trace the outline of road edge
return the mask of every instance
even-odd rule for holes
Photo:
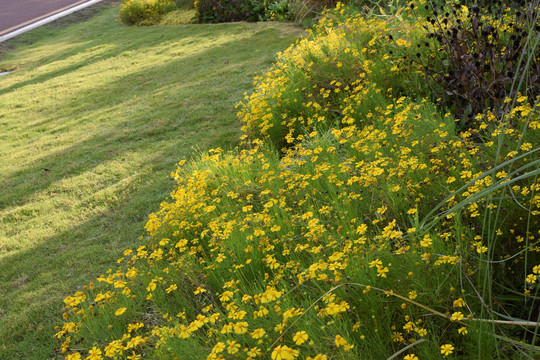
[[[0,36],[0,43],[24,33],[39,27],[83,9],[85,8],[103,1],[104,0],[91,0],[66,8],[60,9],[60,12],[56,11],[37,18],[29,21],[30,23],[21,27],[15,29],[6,33]]]

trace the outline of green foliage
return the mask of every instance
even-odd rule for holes
[[[257,21],[280,20],[291,21],[301,24],[306,25],[308,21],[320,14],[320,11],[335,4],[333,1],[328,2],[324,1],[308,0],[199,0],[194,3],[198,11],[198,18],[199,22],[208,22],[213,23],[237,21]]]
[[[176,8],[181,9],[194,9],[195,7],[195,0],[175,0],[175,2]]]
[[[287,0],[286,5],[286,12],[278,11],[272,11],[272,15],[279,19],[281,13],[284,19],[300,24],[306,27],[311,27],[322,14],[326,10],[330,10],[336,5],[337,1],[331,0]]]
[[[263,9],[257,13],[255,10],[255,4],[250,0],[196,0],[195,5],[198,12],[198,22],[215,23],[241,21],[257,21],[260,15],[264,13],[264,9]]]
[[[176,7],[174,0],[122,0],[122,6],[119,12],[119,16],[122,22],[127,25],[152,25],[157,24],[162,16],[167,13],[173,11]]]

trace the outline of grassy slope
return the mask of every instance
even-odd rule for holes
[[[0,359],[43,359],[51,356],[53,326],[58,323],[63,298],[107,269],[124,248],[136,246],[148,213],[155,210],[173,188],[169,175],[177,161],[194,153],[194,148],[204,149],[212,146],[233,147],[240,131],[233,106],[250,87],[252,77],[273,61],[275,52],[283,49],[302,33],[297,27],[278,23],[254,24],[194,25],[182,27],[123,27],[116,19],[116,8],[107,8],[89,21],[59,29],[50,27],[37,30],[22,37],[14,52],[3,55],[0,67],[18,67],[13,73],[0,79]],[[20,42],[34,43],[24,47]]]

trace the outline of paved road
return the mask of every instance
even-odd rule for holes
[[[34,22],[46,17],[82,3],[87,2],[87,0],[0,0],[0,35],[10,32],[16,29]]]

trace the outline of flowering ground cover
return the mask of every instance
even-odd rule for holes
[[[230,151],[215,147],[192,161],[181,161],[172,176],[176,183],[170,196],[146,222],[146,234],[136,246],[127,250],[107,272],[64,299],[65,311],[56,329],[57,351],[67,359],[296,359],[501,359],[533,358],[540,353],[538,335],[538,296],[540,216],[539,174],[540,115],[537,110],[538,95],[528,88],[512,88],[496,109],[489,106],[465,122],[458,117],[463,114],[432,95],[438,78],[426,73],[422,56],[437,55],[437,20],[449,37],[470,9],[459,6],[458,22],[449,23],[450,13],[414,1],[390,15],[362,14],[340,4],[322,18],[306,37],[280,54],[272,69],[254,79],[255,88],[238,105],[238,116],[243,123],[240,147]],[[537,47],[529,47],[530,64],[536,61]],[[423,26],[426,18],[436,16],[433,27]],[[473,27],[481,17],[471,8]],[[493,26],[495,19],[482,16],[481,20]],[[536,32],[531,31],[531,43],[538,45]]]
[[[0,359],[46,359],[55,356],[51,342],[66,294],[95,278],[96,274],[105,272],[121,251],[137,244],[148,214],[159,207],[170,191],[172,182],[168,176],[178,160],[214,146],[232,148],[238,143],[240,123],[234,114],[234,106],[260,69],[270,66],[276,52],[288,47],[303,31],[285,23],[208,25],[179,27],[127,28],[117,20],[119,2],[114,8],[104,7],[89,21],[65,27],[49,26],[24,34],[9,45],[14,49],[1,55],[0,67],[14,71],[0,79]]]

